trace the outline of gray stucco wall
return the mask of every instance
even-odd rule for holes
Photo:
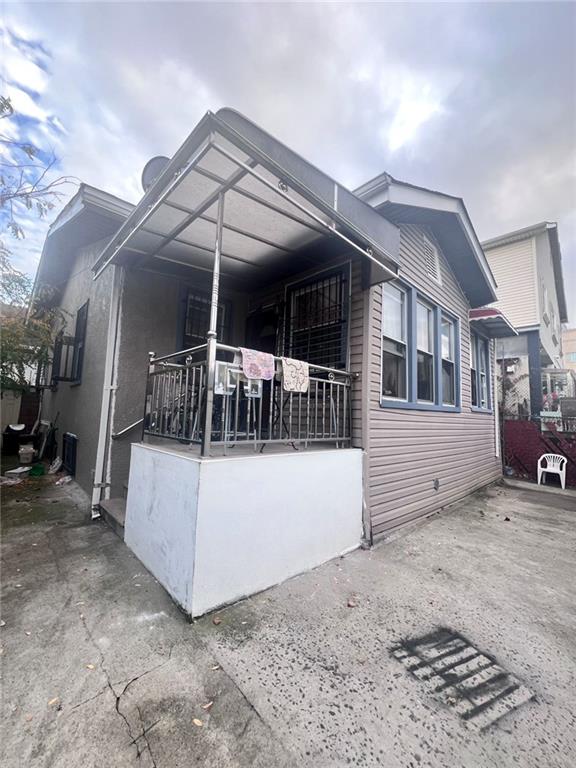
[[[112,270],[108,270],[97,282],[93,280],[91,267],[107,241],[102,241],[79,250],[71,269],[71,275],[64,289],[60,304],[66,319],[65,333],[73,335],[75,330],[76,312],[89,299],[85,350],[81,384],[59,382],[56,391],[45,390],[43,405],[43,418],[53,422],[57,419],[59,455],[62,450],[62,435],[69,431],[78,437],[76,479],[85,492],[91,494],[97,446],[109,313],[109,307],[112,278]]]
[[[149,354],[151,350],[158,356],[175,352],[182,348],[181,325],[183,306],[188,288],[208,293],[211,287],[211,280],[209,274],[205,278],[194,276],[187,281],[174,277],[144,270],[130,270],[125,273],[121,301],[117,378],[117,384],[111,422],[111,431],[117,433],[143,417]],[[143,428],[139,425],[118,439],[111,441],[111,498],[124,496],[129,473],[131,443],[140,441]],[[230,343],[238,344],[245,329],[246,303],[245,299],[222,288],[221,298],[230,302],[232,314]]]
[[[124,276],[120,316],[117,380],[117,386],[112,418],[112,431],[117,433],[143,416],[149,351],[154,351],[157,355],[167,354],[177,350],[179,284],[173,278],[142,271],[127,271]],[[131,442],[140,441],[142,427],[137,427],[122,437],[112,442],[111,463],[111,497],[124,496],[124,484],[128,478]]]

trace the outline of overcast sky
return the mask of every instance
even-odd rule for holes
[[[544,220],[558,221],[571,323],[576,325],[576,3],[389,4],[43,3],[2,4],[2,75],[19,117],[13,128],[43,147],[53,147],[60,159],[61,171],[136,203],[141,195],[140,174],[146,161],[155,154],[172,155],[206,110],[226,105],[238,109],[328,173],[352,188],[385,170],[400,179],[463,197],[479,237],[484,239]],[[32,273],[38,261],[46,225],[31,219],[26,222],[26,240],[14,245],[18,266]]]

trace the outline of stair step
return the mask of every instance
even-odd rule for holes
[[[124,530],[126,510],[126,499],[122,498],[117,498],[105,500],[100,502],[100,511],[103,519],[122,540],[124,539]]]

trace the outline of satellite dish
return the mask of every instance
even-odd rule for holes
[[[147,191],[154,182],[160,175],[170,161],[166,156],[156,156],[149,160],[146,164],[142,172],[141,181],[144,191]]]

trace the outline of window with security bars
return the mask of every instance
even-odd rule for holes
[[[348,283],[345,270],[340,270],[292,288],[287,298],[287,329],[285,351],[286,355],[318,365],[334,368],[346,368],[348,308]]]
[[[87,301],[77,312],[76,317],[75,336],[66,336],[61,333],[56,337],[53,351],[51,383],[54,387],[58,382],[68,382],[76,384],[81,383],[86,339],[88,308],[89,303]]]
[[[210,319],[210,310],[211,300],[209,296],[204,294],[193,292],[189,292],[187,297],[185,327],[185,337],[184,342],[186,347],[191,347],[206,343]],[[226,307],[224,303],[219,303],[217,321],[217,332],[218,340],[222,342],[227,341],[226,336],[226,326],[227,316]]]

